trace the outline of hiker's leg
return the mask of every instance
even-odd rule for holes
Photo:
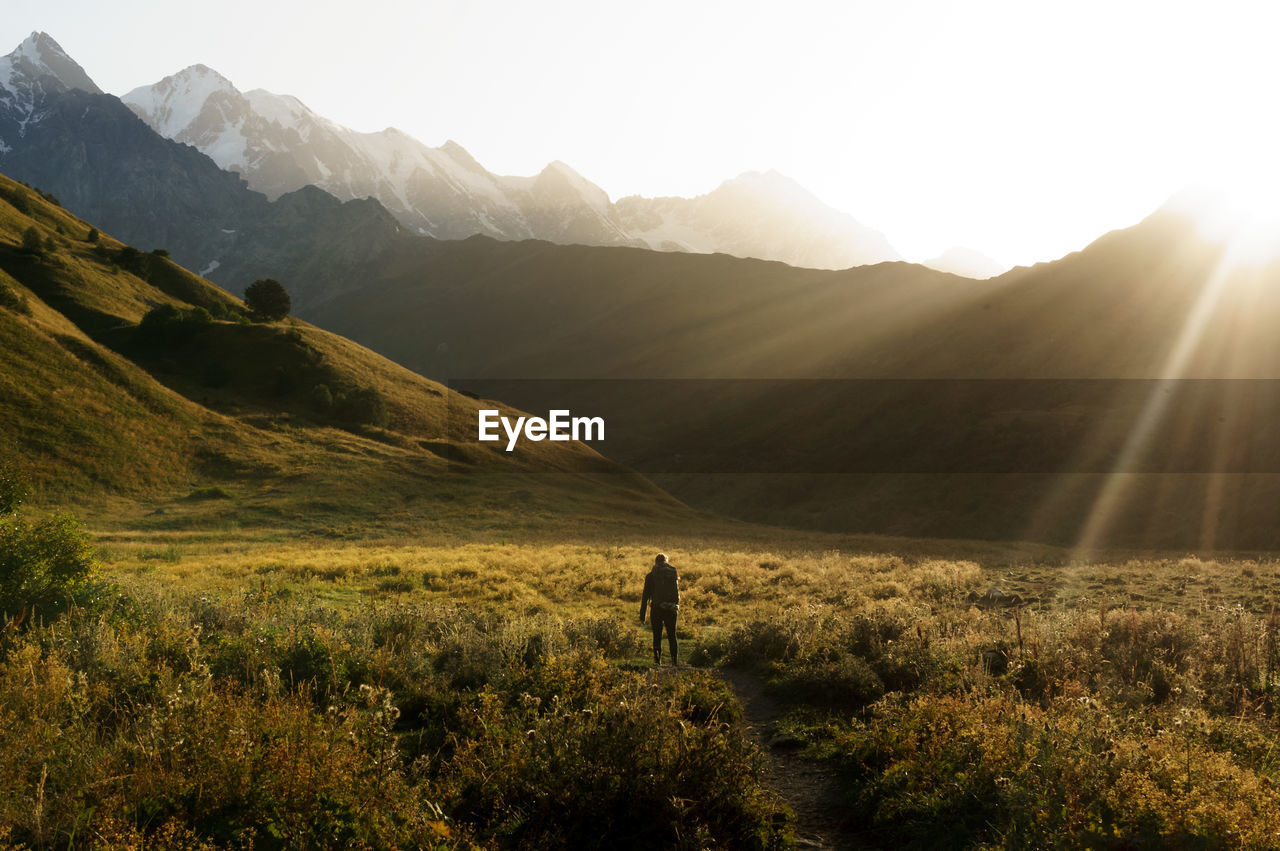
[[[663,623],[663,617],[655,607],[651,613],[651,624],[653,635],[653,649],[654,663],[659,664],[661,660],[661,642]]]
[[[672,665],[678,665],[678,649],[676,631],[677,612],[665,613],[666,626],[671,659]]]

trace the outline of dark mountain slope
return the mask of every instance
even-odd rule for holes
[[[747,260],[481,240],[424,246],[378,280],[312,310],[309,316],[426,373],[526,408],[564,407],[607,415],[610,456],[641,469],[687,500],[746,518],[846,530],[1085,541],[1102,528],[1112,543],[1178,545],[1278,545],[1274,510],[1280,453],[1268,424],[1280,413],[1280,395],[1273,383],[1240,380],[1280,378],[1280,268],[1229,266],[1226,246],[1204,238],[1192,219],[1164,210],[1133,228],[1107,235],[1075,255],[986,281],[971,281],[899,263],[827,273]],[[1102,495],[1116,469],[1133,480],[1121,505]]]
[[[837,272],[800,269],[777,263],[733,258],[726,255],[688,255],[632,249],[553,245],[539,242],[503,243],[475,236],[455,243],[423,243],[385,266],[363,288],[303,312],[318,323],[372,345],[398,361],[432,376],[556,378],[779,377],[821,375],[835,352],[869,350],[877,341],[896,338],[995,287],[901,262]]]

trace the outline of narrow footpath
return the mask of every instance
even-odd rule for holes
[[[719,672],[736,694],[743,708],[746,724],[766,757],[766,784],[785,799],[796,813],[797,847],[805,849],[864,849],[872,847],[842,825],[840,815],[844,809],[838,779],[832,771],[819,763],[801,757],[794,743],[779,741],[775,735],[775,725],[785,714],[783,708],[765,692],[763,681],[752,674],[738,669],[722,668]]]

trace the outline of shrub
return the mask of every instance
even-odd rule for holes
[[[31,212],[31,207],[29,198],[23,189],[16,189],[7,195],[7,199],[12,206],[20,213],[28,216]]]
[[[26,315],[31,315],[31,308],[25,296],[18,293],[11,287],[5,284],[0,284],[0,307],[3,307],[15,313]]]
[[[27,228],[23,233],[21,247],[22,252],[29,255],[39,257],[43,255],[45,247],[39,231],[34,225]]]
[[[859,709],[877,701],[885,692],[885,684],[865,659],[849,653],[840,653],[834,659],[808,662],[790,667],[778,682],[778,688],[790,698],[822,705],[847,709]]]
[[[312,388],[310,396],[310,404],[313,410],[319,413],[326,414],[332,410],[334,403],[334,397],[329,387],[324,384],[319,384]]]
[[[99,230],[95,227],[90,227],[86,237],[86,242],[91,243],[98,243],[100,238]]]
[[[335,400],[334,409],[338,418],[352,425],[369,425],[381,428],[386,426],[389,421],[388,413],[385,402],[380,392],[375,388],[361,388],[342,394]]]
[[[150,268],[150,264],[148,256],[134,247],[125,245],[114,252],[113,257],[115,265],[124,270],[143,278],[147,277]]]
[[[223,487],[219,486],[208,486],[210,487],[199,488],[192,491],[187,498],[191,500],[213,500],[232,499],[233,495]]]
[[[798,619],[779,617],[768,619],[751,621],[736,628],[730,640],[729,661],[736,664],[766,668],[770,663],[787,663],[800,655],[807,637],[805,627]]]
[[[403,578],[387,578],[380,581],[377,586],[379,591],[390,593],[408,593],[414,590],[415,584],[410,580]]]
[[[762,848],[774,843],[766,825],[786,823],[751,782],[759,770],[758,755],[725,707],[733,702],[724,684],[712,675],[695,673],[650,684],[611,668],[597,655],[580,652],[554,656],[539,662],[517,688],[467,695],[464,699],[466,726],[452,738],[451,754],[432,771],[430,789],[457,820],[469,824],[483,843],[515,847],[606,847],[620,843],[630,846]],[[588,812],[590,818],[566,818],[566,814]]]
[[[0,514],[10,515],[17,511],[30,493],[29,481],[9,464],[0,464]]]
[[[92,553],[88,538],[73,518],[61,516],[31,522],[11,514],[0,521],[0,612],[21,618],[36,608],[43,613],[59,608],[67,602],[70,594],[85,584],[90,577],[93,566]]]
[[[141,344],[151,346],[174,346],[182,344],[190,340],[192,335],[212,324],[213,320],[211,314],[201,306],[187,312],[169,304],[162,304],[147,312],[135,330],[135,340]]]
[[[257,280],[245,290],[245,303],[255,319],[262,322],[272,322],[284,319],[291,312],[291,300],[284,288],[278,281],[269,278]]]

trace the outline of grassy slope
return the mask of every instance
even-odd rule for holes
[[[528,444],[512,456],[467,442],[479,405],[344,339],[293,319],[268,326],[219,320],[160,346],[140,343],[135,326],[153,306],[203,307],[219,315],[243,310],[237,299],[162,257],[147,257],[141,276],[116,266],[113,254],[121,245],[103,234],[100,249],[84,239],[91,226],[18,184],[0,177],[0,278],[31,310],[0,309],[0,442],[35,479],[42,498],[125,519],[145,510],[147,524],[177,526],[192,522],[342,525],[358,516],[396,527],[446,526],[462,518],[496,525],[574,522],[584,516],[614,517],[634,511],[685,517],[689,513],[639,477],[619,469],[582,444]],[[386,400],[387,428],[353,425],[314,409],[309,396],[318,382],[339,391],[372,387]],[[21,251],[22,234],[32,225],[55,247],[42,258]],[[183,498],[202,493],[215,499]]]

